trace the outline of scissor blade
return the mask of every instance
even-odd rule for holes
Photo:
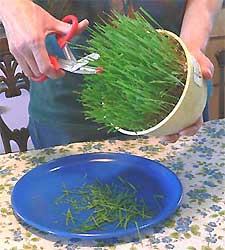
[[[84,60],[93,61],[98,60],[100,57],[101,56],[97,53],[92,53],[78,60],[78,62],[80,62]]]
[[[73,60],[63,59],[58,59],[58,61],[60,65],[61,68],[65,70],[73,73],[74,72],[83,66],[87,65],[88,63],[88,61],[87,60],[82,62],[74,62]]]
[[[66,58],[67,59],[75,61],[77,61],[77,60],[71,50],[69,46],[67,45],[69,44],[66,44],[63,49],[64,54]]]
[[[93,67],[87,66],[83,66],[85,67],[81,67],[80,69],[75,71],[74,73],[79,74],[98,74],[103,72],[104,71],[100,68]]]
[[[85,66],[91,61],[97,60],[100,56],[100,55],[96,53],[92,53],[92,54],[86,56],[76,61],[71,60],[67,59],[63,59],[59,58],[58,61],[60,65],[61,68],[67,71],[74,73],[76,73],[77,70],[84,66]]]

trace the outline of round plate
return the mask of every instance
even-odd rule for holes
[[[129,154],[113,153],[91,153],[85,154],[74,155],[57,159],[36,167],[23,176],[16,184],[13,190],[11,199],[13,209],[16,215],[26,223],[31,226],[42,231],[62,237],[73,238],[83,238],[100,239],[118,237],[138,232],[135,223],[128,224],[127,229],[115,228],[115,225],[109,224],[105,225],[103,230],[95,230],[82,233],[74,233],[69,231],[70,226],[65,224],[65,206],[57,206],[55,202],[58,197],[62,194],[62,186],[65,184],[68,189],[80,186],[85,183],[92,183],[97,179],[104,183],[110,184],[116,180],[118,181],[118,176],[122,177],[137,187],[138,187],[138,195],[144,199],[148,207],[154,212],[154,216],[150,219],[138,221],[139,230],[155,225],[170,216],[178,208],[182,195],[182,186],[176,175],[171,171],[158,162],[141,157]],[[78,214],[75,219],[82,220],[83,214]],[[157,200],[156,197],[162,197]]]

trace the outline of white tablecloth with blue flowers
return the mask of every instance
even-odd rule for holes
[[[206,123],[196,136],[183,138],[174,144],[166,145],[155,138],[142,137],[140,138],[129,138],[129,140],[110,140],[99,142],[78,143],[41,150],[35,150],[23,153],[15,153],[0,156],[0,250],[76,250],[80,249],[85,250],[144,250],[157,249],[162,250],[166,249],[185,250],[225,250],[225,120],[217,120]],[[66,240],[57,238],[50,235],[44,234],[18,221],[13,214],[10,201],[11,195],[11,191],[18,179],[31,169],[40,164],[59,157],[86,152],[123,152],[130,153],[152,159],[158,160],[177,174],[181,180],[184,190],[184,196],[180,207],[174,215],[161,224],[147,230],[141,241],[137,238],[111,239],[107,241],[85,241],[77,239]]]

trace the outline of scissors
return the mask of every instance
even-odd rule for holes
[[[93,53],[81,58],[81,59],[77,60],[73,54],[67,43],[71,41],[71,40],[77,32],[78,30],[78,21],[77,17],[72,15],[68,15],[63,18],[62,21],[71,24],[71,28],[69,32],[65,35],[62,35],[56,34],[56,39],[60,48],[61,48],[64,54],[66,59],[58,58],[56,56],[50,55],[49,56],[51,64],[53,65],[56,70],[63,69],[70,72],[80,74],[95,74],[102,73],[103,69],[100,67],[96,68],[96,67],[87,66],[87,65],[90,61],[94,61],[100,58],[100,55],[96,53]],[[44,74],[37,78],[35,77],[30,78],[34,81],[38,82],[42,82],[46,80],[47,76]]]

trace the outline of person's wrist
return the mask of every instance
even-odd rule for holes
[[[202,56],[203,55],[205,55],[205,50],[195,44],[190,43],[183,41],[186,46],[186,47],[190,54],[196,58],[198,61],[198,58]]]
[[[208,39],[196,39],[196,37],[194,41],[190,36],[188,36],[183,32],[181,32],[180,37],[182,41],[183,41],[187,48],[190,53],[195,52],[200,52],[204,54],[206,50],[207,42],[208,44]]]

